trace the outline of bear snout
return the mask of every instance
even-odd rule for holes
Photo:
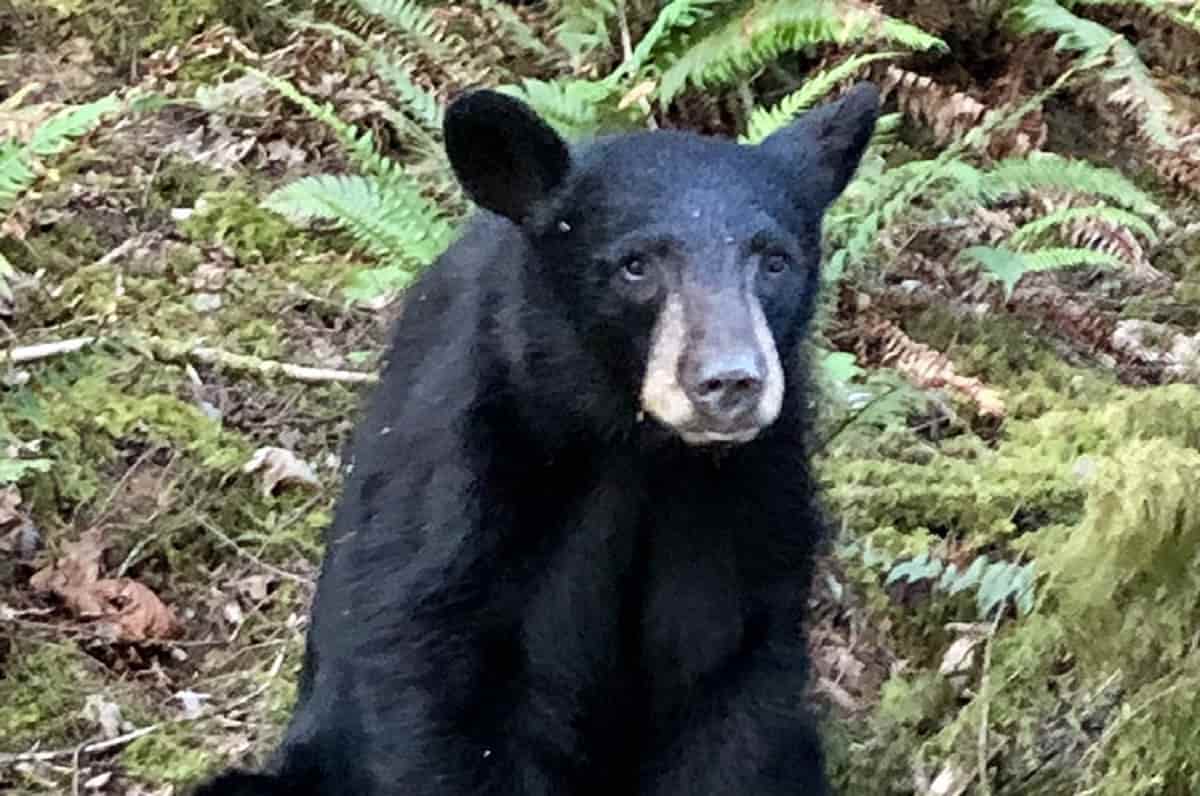
[[[655,327],[641,396],[643,410],[676,433],[688,444],[739,443],[749,442],[778,417],[782,401],[783,373],[774,341],[756,296],[739,293],[672,294],[666,299]]]

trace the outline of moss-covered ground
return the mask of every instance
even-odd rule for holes
[[[12,211],[0,251],[25,278],[0,326],[0,351],[91,335],[100,343],[0,369],[0,460],[41,462],[0,483],[0,793],[169,794],[211,767],[262,757],[276,739],[291,705],[321,541],[339,486],[339,456],[366,387],[334,381],[304,382],[187,355],[192,346],[324,369],[366,371],[378,360],[391,309],[350,302],[342,290],[365,262],[340,234],[304,231],[260,207],[260,198],[290,176],[341,169],[343,157],[325,129],[279,101],[245,113],[210,114],[198,103],[184,102],[130,115],[84,138]],[[959,372],[1003,391],[1007,418],[989,426],[945,394],[933,394],[901,424],[845,427],[823,451],[820,468],[841,533],[822,565],[813,617],[814,697],[827,724],[831,765],[845,794],[1189,794],[1200,792],[1200,392],[1194,384],[1134,386],[1101,360],[1067,356],[1052,336],[1004,313],[971,317],[935,305],[905,318],[905,332],[947,355]],[[278,5],[192,0],[113,6],[88,0],[19,0],[2,21],[23,43],[0,59],[3,97],[38,79],[35,103],[81,102],[139,80],[177,100],[192,100],[199,85],[235,85],[238,50],[211,32],[222,21],[260,52],[288,44]],[[87,530],[105,540],[98,568],[149,588],[173,613],[181,630],[169,639],[117,639],[30,583],[36,572],[69,557]],[[1124,313],[1200,332],[1200,250],[1180,247],[1155,261],[1181,279],[1172,298],[1126,303]],[[288,449],[316,478],[270,488],[244,465],[264,447]],[[352,70],[347,56],[320,50],[324,70]],[[145,338],[179,346],[174,357]],[[175,45],[174,62],[150,57]]]

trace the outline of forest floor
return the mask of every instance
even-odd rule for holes
[[[0,100],[28,89],[21,102],[0,104],[0,137],[19,136],[62,106],[137,84],[181,101],[122,116],[87,136],[8,214],[0,249],[22,274],[14,301],[0,309],[0,347],[29,357],[0,367],[0,426],[10,459],[41,462],[15,485],[0,486],[0,792],[170,795],[208,769],[263,754],[277,737],[291,705],[324,528],[337,495],[341,449],[367,387],[341,377],[372,371],[395,303],[346,301],[344,288],[368,260],[341,234],[304,232],[258,205],[267,192],[301,175],[344,170],[344,157],[328,129],[232,68],[242,61],[285,74],[359,124],[382,127],[384,95],[328,37],[278,33],[262,51],[218,24],[141,60],[116,59],[88,36],[18,15],[0,25],[12,45],[0,58]],[[857,440],[848,432],[821,465],[844,536],[824,565],[813,607],[814,695],[831,727],[832,763],[848,794],[960,792],[931,785],[967,777],[943,759],[979,735],[947,734],[922,761],[902,759],[954,721],[986,681],[997,626],[975,616],[975,589],[965,604],[936,598],[931,576],[886,577],[905,556],[931,547],[962,569],[1026,535],[1048,539],[1086,520],[1096,462],[1121,442],[1162,437],[1200,439],[1200,405],[1191,386],[1156,386],[1162,371],[1102,349],[1083,350],[1053,322],[1031,322],[1018,311],[964,314],[957,305],[927,300],[901,276],[870,291],[844,286],[829,339],[864,362],[884,363],[899,326],[880,325],[878,312],[901,318],[905,339],[924,342],[1006,406],[1003,427],[984,413],[963,417],[949,398],[932,401],[901,430]],[[1023,792],[1014,784],[1044,769],[1069,770],[1093,754],[1117,697],[1094,682],[1057,673],[1055,702],[1031,696],[993,702],[994,720],[1029,733],[996,741],[998,794]],[[1119,277],[1072,273],[1027,284],[1026,309],[1041,295],[1089,308],[1083,319],[1149,318],[1195,336],[1200,330],[1200,246],[1158,259],[1178,283],[1160,295]],[[1013,637],[1008,662],[1016,671],[1031,639]],[[317,373],[263,373],[272,362],[308,367]],[[976,529],[966,541],[938,536],[951,525]],[[84,338],[70,350],[29,348]],[[873,777],[886,770],[898,780],[883,787]]]

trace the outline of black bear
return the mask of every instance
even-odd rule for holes
[[[451,104],[443,128],[449,161],[465,192],[482,210],[448,251],[411,288],[393,334],[388,362],[352,444],[349,469],[318,585],[296,711],[280,750],[264,773],[227,772],[202,787],[201,794],[324,796],[613,796],[760,796],[828,793],[818,736],[803,707],[807,660],[800,622],[823,529],[808,450],[813,398],[802,350],[818,287],[822,214],[850,180],[873,131],[879,104],[877,89],[864,82],[753,146],[677,131],[622,133],[573,147],[516,98],[480,89]]]

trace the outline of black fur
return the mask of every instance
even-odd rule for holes
[[[229,774],[206,785],[199,794],[410,796],[643,794],[647,796],[826,794],[819,739],[802,706],[808,661],[801,628],[814,551],[824,535],[807,449],[810,392],[800,351],[818,284],[820,218],[852,175],[878,110],[875,89],[864,85],[836,106],[818,109],[757,148],[672,131],[605,138],[569,153],[524,106],[492,94],[475,94],[448,113],[447,142],[457,173],[484,211],[407,295],[383,376],[356,438],[315,601],[298,704],[285,741],[266,775]],[[692,447],[639,413],[638,397],[657,305],[613,276],[629,251],[649,251],[677,276],[719,289],[725,273],[743,273],[763,240],[785,252],[794,267],[757,291],[784,366],[787,387],[780,418],[751,443],[721,448]]]

